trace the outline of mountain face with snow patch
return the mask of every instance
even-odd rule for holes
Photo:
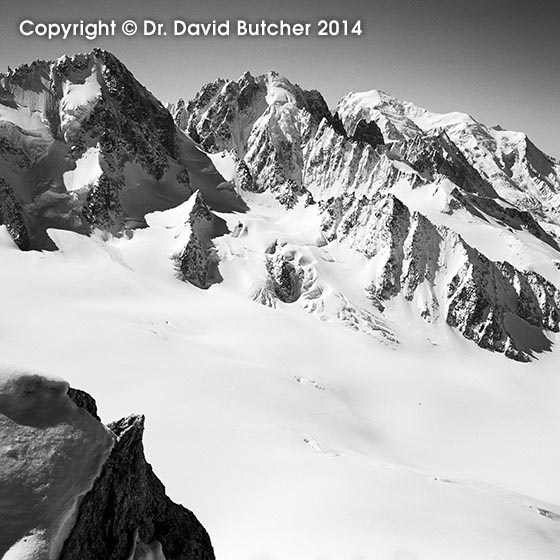
[[[63,57],[53,62],[38,62],[20,67],[0,77],[0,191],[2,195],[0,218],[22,249],[55,249],[54,244],[45,232],[49,228],[66,229],[86,234],[96,228],[117,234],[127,229],[145,226],[144,214],[173,207],[188,199],[193,191],[200,188],[212,197],[213,188],[224,181],[214,172],[203,172],[209,161],[177,128],[168,112],[132,75],[120,61],[107,52],[97,49],[90,54]],[[218,198],[235,202],[238,198],[231,188]],[[193,182],[188,173],[194,173]]]

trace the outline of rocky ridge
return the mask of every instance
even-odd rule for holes
[[[38,559],[43,560],[84,559],[145,560],[149,559],[214,560],[214,555],[209,536],[192,512],[172,502],[165,494],[165,489],[145,459],[142,441],[145,417],[133,415],[105,426],[100,422],[95,401],[88,393],[68,387],[66,382],[40,374],[1,369],[0,374],[0,446],[1,453],[0,476],[2,530],[0,534],[0,555],[7,560]]]
[[[259,193],[270,192],[288,210],[299,203],[317,203],[326,244],[342,244],[365,255],[373,272],[364,288],[369,292],[375,313],[386,313],[386,303],[397,297],[410,302],[426,322],[445,322],[482,347],[524,362],[552,345],[544,333],[559,331],[559,293],[554,274],[516,268],[506,261],[488,259],[482,247],[473,246],[445,222],[445,217],[471,216],[471,219],[516,234],[529,234],[549,254],[558,258],[557,222],[551,200],[560,173],[551,157],[532,155],[546,175],[536,180],[535,165],[531,164],[533,185],[544,180],[550,192],[538,200],[521,188],[525,176],[508,174],[507,188],[484,163],[487,154],[475,165],[472,146],[464,136],[484,133],[486,150],[498,149],[489,139],[498,134],[463,114],[435,115],[379,92],[349,95],[340,102],[334,115],[311,111],[295,93],[292,84],[275,74],[254,78],[246,73],[238,82],[218,81],[205,87],[184,111],[175,112],[176,123],[202,140],[209,151],[229,150],[236,165],[237,184],[242,190]],[[252,292],[255,299],[269,305],[275,301],[291,302],[304,299],[303,270],[274,253],[265,258],[269,286]],[[408,197],[429,186],[445,201],[439,208],[442,218],[436,220],[408,206]],[[500,173],[507,175],[502,152],[493,158],[500,161]],[[220,130],[220,141],[204,131]],[[515,184],[515,196],[511,196],[511,184]]]

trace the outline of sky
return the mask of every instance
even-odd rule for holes
[[[209,0],[205,2],[162,0],[155,2],[124,0],[81,0],[50,2],[31,0],[3,0],[0,39],[0,72],[35,59],[48,59],[101,47],[116,54],[146,87],[165,103],[193,97],[203,84],[219,77],[236,79],[247,70],[254,74],[275,70],[307,89],[319,89],[332,108],[348,92],[378,89],[436,112],[464,111],[485,124],[526,132],[536,145],[553,156],[560,157],[560,44],[557,28],[560,17],[560,4],[539,0],[531,2],[464,0],[319,0],[257,1]],[[256,22],[263,20],[311,23],[310,37],[173,37],[172,22],[176,19],[192,22],[231,21],[232,32],[238,19]],[[47,22],[66,23],[116,20],[118,32],[115,37],[104,37],[91,41],[81,37],[63,40],[21,36],[19,25],[25,18],[37,23]],[[130,18],[141,24],[144,18],[160,22],[170,31],[166,37],[125,36],[119,32],[120,23]],[[348,21],[351,26],[360,19],[363,28],[361,36],[316,37],[316,24],[319,19]]]

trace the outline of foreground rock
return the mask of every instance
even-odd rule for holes
[[[75,406],[66,394],[68,383],[58,379],[50,379],[35,374],[12,371],[0,372],[0,557],[6,560],[56,560],[76,518],[79,500],[90,490],[113,446],[113,434],[84,410]]]
[[[192,512],[174,503],[166,496],[164,487],[145,460],[142,442],[144,417],[134,415],[105,426],[99,421],[94,399],[82,391],[70,389],[65,381],[17,371],[0,372],[0,557],[6,560],[214,560],[214,555],[209,536]]]
[[[150,550],[161,551],[163,558],[181,560],[213,560],[214,555],[209,536],[192,512],[172,502],[165,494],[165,488],[153,472],[151,466],[146,462],[142,442],[144,427],[144,416],[133,415],[107,425],[116,437],[115,445],[98,479],[91,490],[82,501],[74,528],[64,545],[60,560],[72,560],[78,558],[85,560],[124,560],[130,558],[142,558],[142,555],[134,555],[134,551]]]

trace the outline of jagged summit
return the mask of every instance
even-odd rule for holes
[[[245,72],[238,81],[226,80],[220,78],[203,86],[194,99],[186,103],[181,99],[172,109],[176,123],[205,149],[214,150],[234,149],[242,158],[247,148],[247,133],[258,119],[271,107],[281,108],[284,104],[297,109],[306,109],[318,123],[324,117],[332,119],[329,109],[321,94],[315,90],[305,90],[294,84],[277,72],[271,71],[254,77],[250,72]],[[211,121],[214,127],[208,126]]]

